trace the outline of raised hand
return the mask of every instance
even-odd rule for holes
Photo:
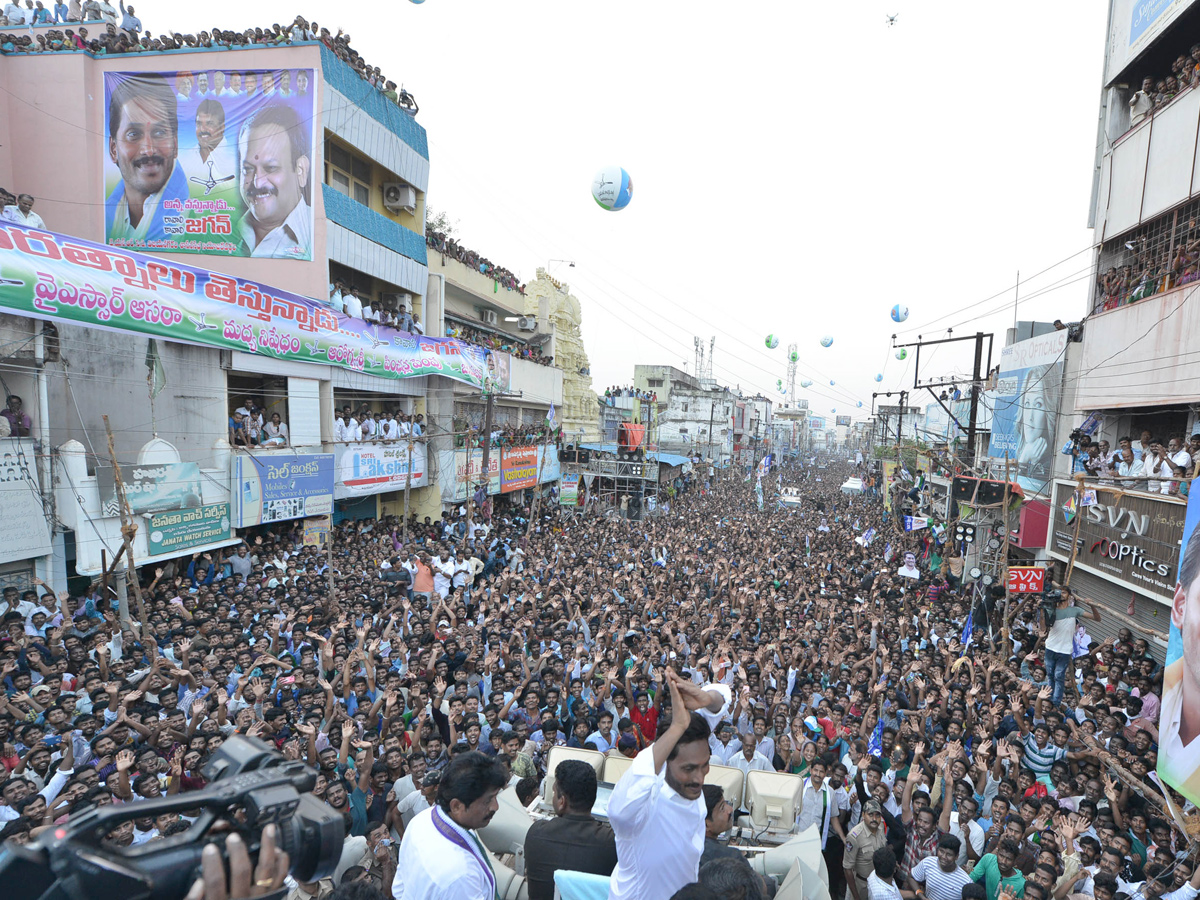
[[[135,760],[134,753],[130,750],[122,750],[117,754],[116,761],[116,768],[118,773],[128,772],[133,767]]]

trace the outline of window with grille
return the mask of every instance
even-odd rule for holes
[[[1116,308],[1197,280],[1200,275],[1200,198],[1169,212],[1165,213],[1140,227],[1108,241],[1102,246],[1097,265],[1094,307],[1095,312]]]
[[[369,206],[371,193],[372,174],[370,162],[335,143],[326,141],[326,182],[335,189],[365,206]]]
[[[653,388],[662,387],[664,383],[662,379],[648,379],[647,383],[648,387]]]

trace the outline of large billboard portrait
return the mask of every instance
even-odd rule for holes
[[[129,249],[247,257],[311,260],[313,233],[312,190],[318,159],[311,131],[314,118],[313,73],[311,69],[254,71],[217,69],[160,73],[105,73],[107,151],[104,172],[106,244]]]
[[[1161,780],[1177,790],[1191,803],[1200,803],[1200,526],[1200,490],[1190,494],[1184,526],[1177,583],[1172,601],[1170,627],[1159,726],[1159,748],[1157,770]]]
[[[1014,465],[1015,479],[1026,492],[1049,494],[1056,453],[1056,436],[1058,409],[1068,332],[1063,329],[1007,346],[1002,351],[999,380],[991,426],[988,456],[999,459],[1007,455]]]

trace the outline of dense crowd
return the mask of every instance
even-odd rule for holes
[[[1181,54],[1171,63],[1171,74],[1159,79],[1154,76],[1144,76],[1140,90],[1132,95],[1129,104],[1131,119],[1131,127],[1138,124],[1145,118],[1168,103],[1185,90],[1200,85],[1200,44],[1194,44],[1187,55]]]
[[[929,532],[900,532],[876,496],[843,496],[838,489],[849,466],[808,462],[764,478],[769,500],[778,486],[798,485],[802,507],[757,510],[749,481],[691,479],[666,515],[645,523],[523,510],[469,523],[460,515],[414,528],[406,545],[394,517],[335,527],[331,580],[325,550],[305,545],[293,523],[252,530],[237,550],[200,555],[144,577],[150,630],[125,624],[98,586],[83,596],[5,589],[2,604],[0,735],[7,778],[0,786],[0,839],[15,842],[94,807],[198,789],[205,760],[233,733],[255,736],[320,770],[313,793],[344,816],[348,838],[340,872],[325,884],[290,884],[292,898],[324,898],[342,882],[364,879],[404,897],[450,896],[426,888],[439,877],[431,820],[449,820],[468,838],[492,817],[487,805],[506,783],[531,796],[555,744],[615,751],[637,758],[608,804],[610,825],[590,824],[582,844],[535,852],[530,860],[570,860],[612,870],[614,898],[761,897],[773,889],[722,841],[733,811],[699,782],[710,763],[794,773],[805,779],[798,831],[814,825],[827,862],[832,900],[1095,897],[1099,900],[1195,900],[1200,868],[1146,776],[1157,764],[1163,667],[1147,641],[1123,627],[1115,640],[1093,642],[1083,626],[1097,608],[1065,591],[1051,624],[1038,597],[1006,605],[974,594],[945,563],[957,553]],[[160,816],[112,833],[113,845],[149,842],[187,827],[179,816]],[[588,815],[569,799],[588,792],[566,769],[554,803],[564,827]]]
[[[466,248],[455,238],[439,231],[433,230],[426,233],[427,246],[442,255],[450,257],[493,279],[503,288],[525,294],[525,286],[510,270],[496,265],[480,254]]]
[[[120,16],[107,0],[91,0],[54,3],[52,9],[46,8],[41,0],[25,0],[25,8],[14,0],[6,4],[0,19],[0,27],[25,27],[87,22],[99,26],[95,37],[83,23],[76,29],[50,29],[37,33],[0,33],[0,53],[28,53],[86,51],[96,55],[122,54],[184,49],[232,49],[286,45],[298,42],[322,42],[340,59],[352,67],[360,78],[408,114],[415,116],[420,109],[413,96],[382,73],[380,67],[369,65],[350,44],[351,37],[340,29],[335,33],[298,15],[289,25],[256,26],[239,31],[216,28],[196,34],[170,32],[154,37],[134,13],[134,7],[120,3]]]
[[[657,401],[657,391],[642,390],[629,386],[610,386],[605,388],[604,395],[606,405],[612,405],[611,401],[617,398],[632,398],[643,400]]]
[[[507,352],[517,358],[543,365],[553,366],[553,357],[544,355],[541,346],[528,343],[502,333],[486,331],[456,322],[446,320],[446,335],[492,350]]]
[[[1097,310],[1108,310],[1144,299],[1196,280],[1200,275],[1200,230],[1193,219],[1179,225],[1180,232],[1172,243],[1164,234],[1153,240],[1138,237],[1128,241],[1125,246],[1133,262],[1109,266],[1097,282]]]
[[[1143,430],[1136,441],[1128,436],[1119,437],[1115,450],[1107,440],[1084,439],[1074,451],[1074,471],[1096,476],[1100,485],[1113,486],[1119,484],[1123,489],[1146,491],[1184,497],[1189,495],[1191,479],[1200,471],[1200,432],[1187,439],[1181,434],[1172,435],[1168,438],[1156,437],[1148,430]]]

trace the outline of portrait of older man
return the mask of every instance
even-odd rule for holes
[[[110,242],[162,240],[168,237],[164,227],[164,201],[187,199],[188,183],[182,167],[178,165],[178,122],[176,93],[164,78],[154,74],[144,74],[123,81],[111,92],[108,112],[109,156],[120,172],[120,181],[106,200],[106,233]]]
[[[204,196],[231,193],[236,190],[237,174],[237,161],[235,152],[226,138],[226,113],[223,104],[210,96],[201,101],[195,113],[195,143],[180,154],[191,183],[196,184],[204,189]]]
[[[1157,769],[1161,778],[1193,802],[1200,801],[1200,527],[1194,527],[1184,549],[1171,609],[1171,627],[1179,631],[1181,655],[1172,660],[1169,653],[1164,678],[1160,725],[1160,750]]]
[[[311,158],[307,133],[296,111],[287,106],[274,104],[263,108],[242,125],[238,143],[241,166],[240,186],[245,212],[240,223],[240,236],[251,256],[263,258],[311,259],[312,231],[312,214],[306,196],[311,174]]]

